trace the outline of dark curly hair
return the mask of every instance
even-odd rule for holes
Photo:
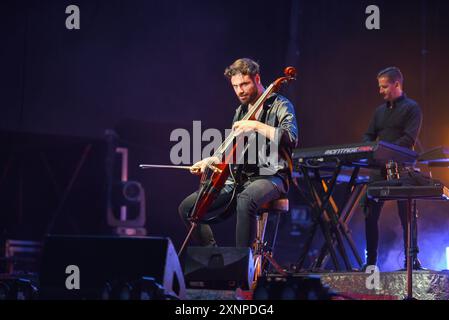
[[[233,76],[239,74],[246,75],[250,75],[253,79],[255,75],[260,73],[260,67],[258,63],[251,59],[247,58],[242,58],[238,59],[225,69],[224,74],[229,80]]]

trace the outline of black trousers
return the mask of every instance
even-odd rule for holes
[[[367,264],[373,265],[377,263],[379,235],[378,223],[384,202],[375,203],[374,201],[368,201],[369,203],[367,213],[365,219],[366,246],[367,254]],[[398,213],[403,231],[404,251],[407,255],[407,201],[397,201]],[[414,215],[412,223],[412,231],[414,234],[414,243],[412,243],[413,256],[416,258],[417,254],[419,251],[417,243],[417,222],[416,224],[417,217]]]
[[[236,210],[237,216],[236,231],[236,247],[250,247],[253,240],[253,228],[257,211],[261,205],[268,202],[279,198],[288,191],[284,185],[283,180],[276,176],[264,176],[250,179],[243,183],[242,190],[237,196],[237,203]],[[198,224],[192,236],[203,246],[212,246],[216,245],[212,229],[209,224]],[[188,218],[192,209],[198,193],[198,191],[190,195],[181,202],[178,210],[181,217],[188,225],[189,223]],[[210,210],[215,210],[228,203],[232,195],[232,187],[226,185],[221,191]]]
[[[379,219],[384,203],[385,202],[376,202],[367,198],[366,193],[362,199],[361,205],[365,213],[365,224],[367,264],[372,265],[377,264],[379,236]],[[407,256],[407,201],[397,201],[398,213],[403,232],[403,243],[405,256]],[[419,250],[418,245],[417,218],[416,213],[412,211],[416,215],[412,217],[412,229],[414,242],[412,244],[413,256],[414,254],[415,259]],[[377,182],[384,180],[384,172],[383,170],[371,176],[370,183]]]

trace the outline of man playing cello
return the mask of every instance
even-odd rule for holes
[[[236,230],[236,247],[250,247],[252,242],[252,227],[258,208],[265,203],[279,198],[288,192],[291,172],[291,157],[292,149],[296,147],[298,140],[298,131],[294,107],[290,101],[281,95],[274,93],[268,96],[263,105],[255,115],[254,120],[247,120],[243,118],[265,91],[261,81],[259,65],[253,60],[246,58],[237,60],[225,69],[224,74],[231,84],[240,103],[235,113],[232,123],[233,132],[235,136],[245,135],[255,133],[248,143],[256,143],[260,146],[260,140],[265,139],[267,149],[278,148],[279,159],[274,163],[270,163],[260,158],[261,150],[257,150],[257,162],[246,161],[242,163],[237,163],[237,179],[239,185],[236,204],[237,219]],[[211,227],[205,223],[198,223],[193,234],[202,246],[217,246]],[[234,187],[234,181],[228,179],[210,208],[212,210],[221,207],[229,201]],[[189,223],[191,213],[198,195],[198,191],[185,198],[179,206],[179,214],[185,222]],[[206,158],[194,164],[191,168],[191,173],[200,175],[215,162],[219,162],[218,158]]]

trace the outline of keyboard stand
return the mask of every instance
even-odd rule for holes
[[[408,186],[396,186],[392,187],[386,186],[375,186],[371,187],[368,187],[367,194],[370,199],[381,201],[396,200],[407,200],[407,253],[406,251],[407,257],[407,289],[406,300],[414,300],[413,295],[413,260],[416,249],[412,246],[415,242],[413,228],[416,221],[412,218],[416,216],[416,202],[418,199],[425,200],[448,200],[448,192],[446,187],[437,190],[440,195],[422,191],[422,193],[416,192],[418,190],[424,190],[432,187]]]
[[[311,167],[304,165],[300,166],[306,187],[310,194],[304,197],[308,200],[314,214],[314,223],[308,238],[304,249],[298,260],[297,268],[301,270],[304,266],[306,258],[309,252],[318,227],[320,227],[325,240],[316,259],[312,262],[311,271],[318,271],[326,266],[329,256],[337,272],[341,270],[337,252],[343,261],[345,270],[350,271],[354,269],[352,266],[345,248],[344,240],[347,242],[360,268],[362,267],[363,262],[358,252],[347,225],[352,217],[355,206],[366,187],[362,185],[356,185],[359,167],[354,167],[347,189],[347,196],[340,211],[332,196],[337,182],[337,178],[341,171],[342,165],[337,162],[332,175],[330,182],[326,183],[325,179],[320,175],[320,171],[318,167]],[[319,182],[314,184],[312,180]]]

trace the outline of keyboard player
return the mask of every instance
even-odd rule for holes
[[[368,128],[363,137],[363,142],[381,140],[399,145],[408,148],[413,149],[417,138],[419,134],[422,122],[422,112],[420,106],[413,100],[407,97],[403,91],[403,76],[400,70],[395,67],[389,67],[379,72],[377,76],[379,92],[383,97],[384,101],[375,111]],[[362,199],[361,204],[365,214],[366,250],[366,265],[376,265],[378,254],[378,222],[383,204],[382,202],[376,202],[367,199],[366,194]],[[406,246],[406,227],[407,201],[397,201],[398,212],[403,231],[404,245],[404,249]],[[423,269],[417,257],[418,250],[417,241],[417,224],[414,224],[415,242],[412,246],[415,248],[413,266],[414,269]],[[373,173],[370,177],[370,181],[374,182],[386,179],[386,168]],[[404,261],[404,270],[406,265],[406,261]]]

